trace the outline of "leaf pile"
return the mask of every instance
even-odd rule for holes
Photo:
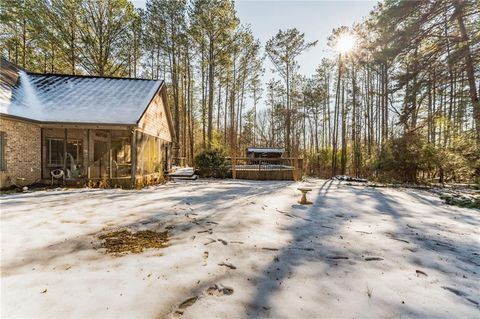
[[[114,231],[100,235],[98,238],[103,241],[101,245],[102,248],[106,248],[106,252],[112,254],[116,255],[130,253],[141,253],[144,249],[153,248],[163,248],[168,246],[168,231],[161,232],[157,232],[149,230],[145,230],[136,232],[132,232],[128,230],[120,230],[118,231]]]

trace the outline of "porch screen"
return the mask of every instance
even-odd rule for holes
[[[64,139],[49,138],[48,141],[47,146],[48,166],[64,166]],[[82,140],[74,140],[68,139],[66,145],[67,143],[67,167],[71,169],[76,169],[72,166],[77,166],[82,164],[83,157],[82,152]]]
[[[139,133],[139,135],[137,138],[138,147],[137,164],[137,173],[142,174],[149,174],[163,171],[163,141],[160,139],[144,133]]]
[[[123,177],[130,176],[131,172],[131,145],[129,137],[112,137],[112,161],[113,177]]]
[[[82,141],[80,140],[68,140],[67,143],[67,156],[70,157],[68,160],[72,160],[73,158],[73,162],[77,165],[82,163],[83,156],[82,155],[82,149],[83,151],[82,145]]]
[[[47,147],[48,163],[49,166],[63,166],[64,164],[64,140],[62,139],[48,139]]]

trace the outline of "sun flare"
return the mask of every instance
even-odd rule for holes
[[[355,47],[357,39],[354,35],[349,33],[346,33],[341,35],[338,39],[336,47],[337,51],[341,53],[346,53],[350,51]]]

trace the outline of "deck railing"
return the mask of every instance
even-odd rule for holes
[[[229,164],[233,167],[238,170],[246,169],[269,170],[294,169],[303,169],[303,159],[297,158],[259,158],[237,157],[227,157],[226,159]]]
[[[297,180],[303,170],[303,159],[297,158],[267,158],[231,157],[227,157],[226,159],[230,166],[232,171],[232,178],[259,179],[264,180],[273,179],[290,179]]]

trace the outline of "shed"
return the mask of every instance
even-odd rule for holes
[[[258,147],[248,147],[246,150],[246,156],[251,159],[258,158],[281,158],[285,152],[285,149],[281,148]]]

